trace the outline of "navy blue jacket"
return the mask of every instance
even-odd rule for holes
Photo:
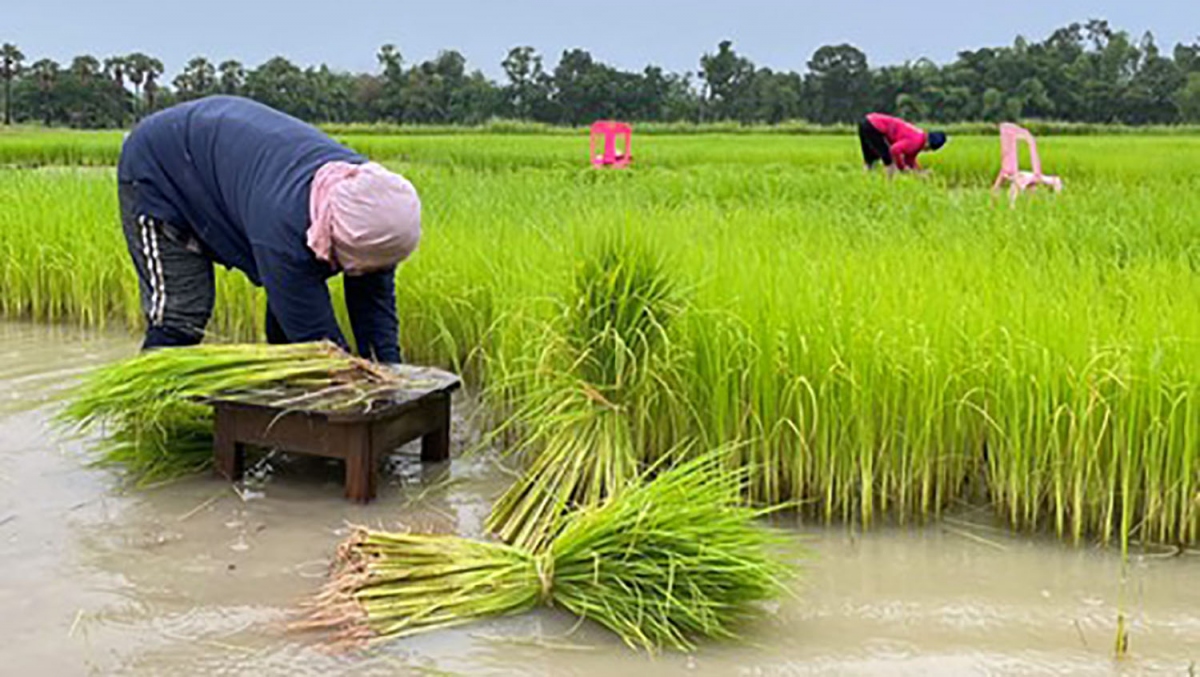
[[[326,282],[337,270],[316,258],[307,245],[310,185],[317,168],[329,161],[364,163],[365,159],[306,123],[245,98],[214,96],[174,106],[146,118],[136,126],[123,144],[118,171],[119,181],[136,185],[136,212],[155,217],[191,231],[218,263],[244,272],[254,284],[265,287],[269,309],[290,342],[329,339],[347,345],[336,322]],[[359,353],[382,362],[399,362],[393,269],[344,278],[345,298]]]

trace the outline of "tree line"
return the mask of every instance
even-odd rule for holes
[[[168,84],[161,60],[142,53],[99,58],[80,54],[64,65],[48,58],[30,60],[11,42],[0,46],[4,123],[36,123],[84,128],[123,127],[153,111],[177,102],[220,93],[247,96],[308,121],[338,123],[477,124],[499,117],[574,126],[609,117],[636,121],[776,123],[801,119],[817,123],[849,123],[868,110],[887,111],[912,119],[934,122],[985,121],[1028,118],[1137,125],[1200,122],[1200,40],[1163,53],[1149,31],[1138,40],[1098,19],[1059,28],[1039,43],[1019,37],[1009,46],[962,51],[951,63],[938,64],[926,59],[872,68],[864,51],[850,44],[824,45],[814,52],[802,72],[758,66],[726,40],[701,57],[696,72],[672,73],[650,64],[640,71],[625,71],[600,61],[584,49],[565,50],[552,68],[532,46],[515,46],[501,63],[505,79],[498,83],[469,68],[463,54],[450,49],[427,61],[409,64],[393,44],[377,50],[378,72],[354,73],[333,70],[325,65],[302,67],[279,55],[251,69],[234,59],[215,62],[204,56],[193,57]]]

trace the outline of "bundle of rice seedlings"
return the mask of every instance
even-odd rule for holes
[[[100,429],[104,434],[98,444],[99,464],[120,466],[135,483],[140,485],[172,479],[204,469],[212,460],[212,408],[197,402],[197,398],[237,391],[245,391],[281,383],[316,389],[350,381],[381,382],[392,378],[388,372],[346,353],[330,342],[278,346],[256,345],[204,345],[156,350],[94,370],[68,396],[70,400],[59,416],[60,422],[82,432]]]
[[[539,430],[523,441],[524,446],[540,445],[525,469],[493,505],[485,526],[505,542],[540,551],[554,536],[563,516],[574,509],[596,506],[607,497],[615,494],[636,480],[642,466],[642,459],[632,441],[629,422],[620,411],[575,400],[586,395],[577,391],[570,391],[564,395],[558,410],[541,421]]]
[[[631,647],[654,651],[666,647],[689,651],[698,638],[734,638],[738,625],[762,612],[757,603],[781,595],[791,574],[780,534],[755,522],[764,512],[744,506],[739,500],[744,472],[724,472],[717,454],[706,454],[637,484],[593,507],[573,514],[547,548],[540,552],[498,542],[475,541],[456,536],[388,533],[359,528],[339,549],[332,578],[316,600],[307,618],[294,627],[332,631],[334,644],[356,646],[524,611],[541,604],[558,607],[611,629]]]
[[[674,363],[667,327],[682,308],[681,295],[663,264],[643,243],[626,240],[609,242],[577,268],[571,298],[558,322],[546,329],[535,365],[517,374],[522,401],[501,431],[516,427],[520,441],[509,451],[529,458],[526,471],[494,505],[486,526],[506,542],[537,550],[551,539],[563,513],[577,508],[594,506],[634,480],[643,469],[645,457],[636,450],[647,447],[640,433],[664,422],[652,420],[673,391],[670,385]]]
[[[662,260],[645,243],[628,239],[605,242],[595,254],[583,260],[575,272],[572,301],[566,312],[564,334],[576,359],[573,368],[580,378],[604,393],[613,393],[619,398],[623,392],[637,387],[644,378],[651,356],[668,341],[667,326],[682,309],[681,293]]]

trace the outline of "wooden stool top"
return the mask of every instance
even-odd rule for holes
[[[234,391],[200,399],[202,403],[210,404],[217,408],[227,407],[267,410],[280,414],[302,414],[340,423],[368,422],[396,417],[417,406],[423,400],[433,395],[452,393],[461,387],[461,380],[457,375],[437,368],[412,365],[400,365],[395,368],[399,379],[394,383],[349,383],[342,385],[316,387],[290,384],[267,387],[245,392]]]
[[[442,462],[450,455],[451,393],[462,385],[458,376],[435,368],[403,365],[398,368],[395,381],[353,381],[313,384],[292,383],[238,392],[230,392],[198,400],[213,406],[215,419],[213,447],[216,471],[234,482],[242,477],[245,461],[244,444],[253,444],[278,448],[291,452],[343,459],[346,465],[345,495],[352,500],[363,502],[373,500],[376,490],[376,472],[379,459],[400,445],[420,437],[422,462]]]

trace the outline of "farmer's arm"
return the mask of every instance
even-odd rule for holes
[[[356,276],[343,275],[345,298],[351,326],[360,355],[382,363],[399,363],[401,359],[398,343],[398,325],[395,294],[395,268],[389,268],[385,270]]]
[[[920,151],[924,140],[919,138],[905,137],[893,144],[890,149],[894,162],[899,170],[905,170],[917,168],[916,157]]]
[[[288,342],[295,343],[328,339],[346,348],[347,344],[335,318],[323,270],[309,262],[296,261],[284,252],[262,247],[255,247],[255,256],[262,283],[267,295],[270,310],[278,322]]]

